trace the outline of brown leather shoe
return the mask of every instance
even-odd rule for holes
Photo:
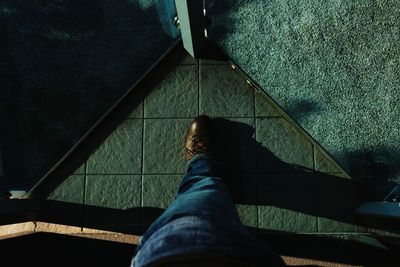
[[[190,160],[194,156],[197,154],[211,154],[211,150],[212,142],[211,143],[213,127],[212,126],[212,122],[211,118],[205,115],[201,115],[194,119],[191,124],[187,132],[185,140],[185,154],[186,160]]]

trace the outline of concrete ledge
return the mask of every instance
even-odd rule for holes
[[[140,236],[120,233],[95,229],[87,228],[43,222],[32,222],[27,222],[14,224],[4,225],[0,226],[0,240],[17,237],[19,236],[36,233],[42,232],[43,233],[53,233],[67,235],[77,236],[86,238],[102,240],[131,244],[137,244],[139,240]]]
[[[286,265],[291,266],[310,266],[331,267],[355,267],[364,266],[362,265],[351,265],[338,263],[325,261],[302,258],[285,256],[283,257],[282,257]]]
[[[1,225],[0,228],[0,240],[6,239],[34,233],[35,231],[35,223],[33,222],[23,222],[25,223],[20,223],[5,225]]]

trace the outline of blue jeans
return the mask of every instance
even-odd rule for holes
[[[175,199],[159,218],[153,223],[142,237],[138,245],[132,264],[136,267],[141,267],[162,259],[174,256],[188,254],[217,253],[247,261],[262,264],[270,264],[267,266],[278,266],[282,263],[281,258],[258,240],[242,225],[231,197],[222,179],[223,175],[217,161],[205,155],[200,154],[189,160],[186,174],[180,182]]]

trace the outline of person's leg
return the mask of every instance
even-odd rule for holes
[[[151,235],[168,223],[178,218],[186,216],[198,216],[210,218],[214,221],[219,221],[226,220],[240,224],[240,221],[231,197],[222,179],[223,175],[221,167],[216,160],[204,154],[198,154],[191,159],[188,163],[186,175],[184,175],[178,187],[175,199],[157,220],[153,223],[142,237],[138,249],[140,249]]]
[[[269,263],[273,266],[280,266],[281,260],[277,255],[262,244],[242,225],[230,194],[227,189],[223,180],[223,174],[219,163],[211,156],[210,141],[211,132],[210,119],[204,116],[200,116],[192,122],[187,134],[185,143],[186,155],[188,162],[187,172],[180,182],[175,199],[158,219],[148,229],[139,243],[134,261],[135,266],[145,266],[155,260],[164,259],[171,256],[198,253],[207,253],[212,252],[258,263]]]

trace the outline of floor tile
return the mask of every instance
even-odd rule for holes
[[[143,102],[142,102],[132,109],[131,110],[127,115],[125,118],[142,118],[143,116]]]
[[[318,217],[318,231],[322,233],[347,233],[358,232],[363,228],[353,224],[340,221],[334,220],[328,218]]]
[[[71,173],[71,172],[76,175],[83,175],[85,174],[86,166],[87,155],[86,150],[87,149],[82,146],[75,150],[64,160],[62,162],[60,166],[57,170],[58,172],[65,173]]]
[[[199,59],[198,58],[194,58],[187,52],[183,46],[183,43],[179,43],[175,48],[173,48],[171,52],[166,55],[162,62],[163,67],[164,66],[168,66],[187,65],[197,65],[199,61]]]
[[[253,227],[258,227],[258,213],[257,206],[253,205],[250,205],[236,204],[236,208],[239,215],[241,221],[243,225]]]
[[[125,209],[140,206],[141,198],[141,175],[87,175],[86,188],[85,204],[94,206],[117,209]]]
[[[291,172],[299,172],[298,168],[306,168],[313,169],[313,157],[312,144],[296,129],[283,118],[258,118],[256,121],[256,138],[260,145],[258,150],[257,159],[258,171],[265,172],[282,172],[286,173]]]
[[[94,229],[125,233],[138,234],[140,233],[141,210],[139,208],[141,200],[141,175],[87,175],[86,190],[84,214],[84,227]]]
[[[259,176],[251,174],[243,174],[238,177],[232,176],[228,176],[226,179],[226,183],[232,195],[234,201],[238,204],[259,205],[258,194],[258,190]]]
[[[253,117],[254,113],[254,108],[253,89],[247,84],[246,80],[229,66],[221,65],[200,65],[200,113],[218,117]]]
[[[152,207],[165,208],[173,201],[177,191],[177,188],[182,177],[182,175],[143,175],[143,207]]]
[[[315,175],[308,173],[304,173],[302,174],[299,173],[295,174],[262,174],[258,175],[257,191],[258,197],[258,203],[262,205],[270,205],[293,210],[304,213],[316,215],[317,211],[316,199],[317,193],[317,189],[315,185]]]
[[[279,231],[298,233],[313,233],[317,232],[317,220],[316,216],[311,215],[291,210],[285,209],[280,208],[272,206],[259,206],[259,228],[264,229]]]
[[[141,118],[143,117],[143,102],[137,103],[128,103],[124,102],[119,106],[110,114],[113,119],[120,120],[124,119]],[[137,96],[138,99],[141,96]],[[137,101],[139,100],[135,100],[135,102]]]
[[[124,232],[141,233],[151,224],[174,199],[177,187],[185,168],[183,141],[191,119],[200,112],[215,117],[217,137],[224,165],[227,170],[227,184],[230,189],[239,215],[244,225],[272,230],[305,233],[337,233],[362,231],[366,229],[355,223],[354,209],[366,199],[350,181],[334,175],[313,174],[313,167],[317,172],[337,173],[338,169],[293,126],[271,104],[268,99],[253,90],[237,72],[231,69],[227,62],[208,60],[196,60],[187,55],[176,66],[171,64],[171,73],[155,88],[151,88],[145,102],[132,97],[136,104],[125,103],[114,118],[122,122],[91,155],[86,164],[87,178],[85,187],[85,163],[75,166],[75,173],[64,181],[48,196],[49,210],[47,217],[51,220],[66,222],[72,225],[82,225],[91,228]]]
[[[354,232],[362,230],[364,229],[357,225],[357,219],[355,215],[355,210],[363,203],[368,200],[367,196],[360,190],[359,186],[349,179],[327,174],[318,174],[316,177],[317,200],[316,200],[319,218],[318,223],[319,231],[331,233],[334,232],[338,233],[341,232]]]
[[[129,118],[142,118],[143,116],[143,101],[144,97],[147,92],[141,87],[145,87],[145,84],[141,84],[126,96],[124,98],[114,109],[111,113],[110,116],[114,119],[118,120]]]
[[[255,93],[255,116],[258,117],[282,117],[282,114],[272,105],[271,100],[267,99],[264,95],[256,90]]]
[[[185,171],[184,144],[184,138],[191,121],[191,119],[146,119],[144,129],[144,168],[143,170],[144,174],[181,174]]]
[[[317,213],[316,198],[315,177],[309,173],[302,174],[267,174],[259,175],[258,186],[259,220],[259,225],[263,228],[285,231],[296,232],[317,232]]]
[[[85,174],[85,170],[86,166],[84,161],[74,172],[74,174],[78,175],[81,174]]]
[[[322,153],[318,148],[314,146],[314,152],[315,166],[315,170],[320,172],[329,173],[341,173],[342,171],[334,165],[335,164]]]
[[[230,63],[228,61],[224,60],[205,59],[200,59],[199,62],[200,64],[205,65],[230,65]]]
[[[160,118],[183,117],[195,117],[198,113],[198,66],[180,66],[171,69],[171,71],[168,75],[159,85],[152,89],[148,96],[145,99],[144,106],[144,114],[145,118]]]
[[[68,177],[51,192],[47,198],[47,199],[52,200],[72,203],[83,204],[84,196],[84,183],[85,175],[72,175]]]
[[[142,120],[138,119],[130,119],[128,120],[124,120],[115,131],[111,133],[111,134],[89,158],[87,162],[87,174],[141,174],[142,144]]]
[[[47,222],[49,222],[67,225],[79,227],[83,226],[82,216],[83,212],[84,196],[85,185],[84,187],[85,175],[71,175],[62,182],[48,195],[46,203],[46,211],[41,219]]]
[[[254,173],[256,170],[256,152],[257,145],[255,139],[255,127],[253,118],[228,119],[216,118],[214,121],[216,135],[218,147],[217,151],[221,154],[219,158],[223,159],[224,166],[228,166],[230,172],[239,173]]]
[[[199,63],[199,59],[195,58],[194,58],[189,54],[186,52],[186,54],[179,63],[181,65],[197,65]]]

